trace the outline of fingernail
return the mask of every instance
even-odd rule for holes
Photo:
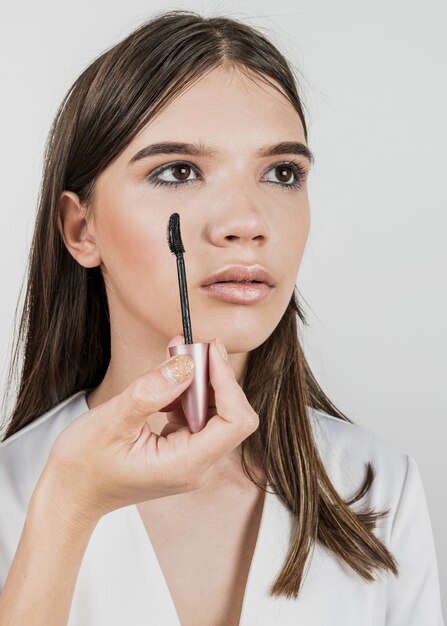
[[[194,371],[194,361],[190,356],[182,354],[176,355],[161,367],[161,371],[167,380],[176,384],[183,383],[191,376]]]
[[[227,361],[228,361],[228,354],[224,345],[220,337],[216,337],[215,340],[216,347],[218,348],[219,352],[223,358]]]

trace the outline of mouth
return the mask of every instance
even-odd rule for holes
[[[274,280],[273,276],[268,269],[259,264],[250,265],[232,264],[224,267],[212,274],[200,286],[205,287],[211,284],[226,283],[251,284],[261,284],[263,283],[270,287],[274,287]]]
[[[240,280],[242,281],[234,280],[227,280],[223,281],[216,281],[213,283],[209,283],[212,284],[225,284],[229,283],[234,284],[267,284],[262,281],[250,280]],[[205,285],[203,286],[207,286],[209,285]]]
[[[202,289],[212,296],[224,301],[236,304],[254,304],[268,298],[274,290],[274,288],[261,281],[218,281],[202,286]]]
[[[202,283],[201,288],[210,295],[225,301],[237,304],[253,304],[265,299],[274,291],[274,279],[273,275],[267,268],[260,264],[247,265],[239,263],[234,263],[223,267],[211,275]]]

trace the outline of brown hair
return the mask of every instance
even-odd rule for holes
[[[72,190],[87,208],[93,197],[96,178],[146,124],[179,93],[215,67],[225,64],[282,90],[300,116],[307,141],[308,134],[296,79],[287,60],[265,36],[250,26],[224,16],[205,18],[192,11],[174,10],[154,16],[120,42],[103,53],[77,78],[58,110],[46,147],[38,210],[29,259],[26,295],[8,374],[8,393],[13,381],[13,371],[20,371],[18,393],[3,441],[76,391],[94,388],[103,380],[110,358],[110,326],[105,286],[100,267],[84,268],[68,253],[56,224],[62,190]],[[247,476],[262,489],[249,469],[261,465],[277,496],[295,517],[291,546],[285,562],[270,590],[272,596],[297,597],[302,583],[306,561],[317,539],[367,581],[374,580],[374,569],[390,570],[398,576],[395,559],[373,532],[376,520],[390,512],[354,512],[349,506],[365,496],[376,474],[371,464],[366,464],[365,478],[356,495],[349,501],[342,500],[328,478],[317,449],[308,412],[310,407],[351,423],[353,422],[332,404],[313,377],[299,340],[297,317],[307,326],[295,289],[283,317],[267,340],[248,355],[243,387],[249,401],[260,418],[260,427],[241,444],[242,465]],[[23,364],[19,367],[19,350],[23,350]]]

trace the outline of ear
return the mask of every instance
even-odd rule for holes
[[[58,214],[58,227],[67,249],[80,265],[87,268],[97,266],[101,264],[101,257],[93,236],[88,230],[88,225],[86,219],[87,208],[80,203],[78,195],[70,191],[63,190],[60,200]]]

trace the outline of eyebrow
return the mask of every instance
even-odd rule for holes
[[[138,161],[155,155],[176,153],[197,156],[214,156],[218,151],[206,146],[202,143],[170,142],[160,142],[145,147],[139,151],[133,156],[128,165],[131,165]],[[294,141],[284,141],[277,144],[269,145],[261,147],[254,155],[258,158],[283,154],[291,154],[300,155],[306,158],[311,163],[315,162],[314,156],[310,149],[303,143]]]

